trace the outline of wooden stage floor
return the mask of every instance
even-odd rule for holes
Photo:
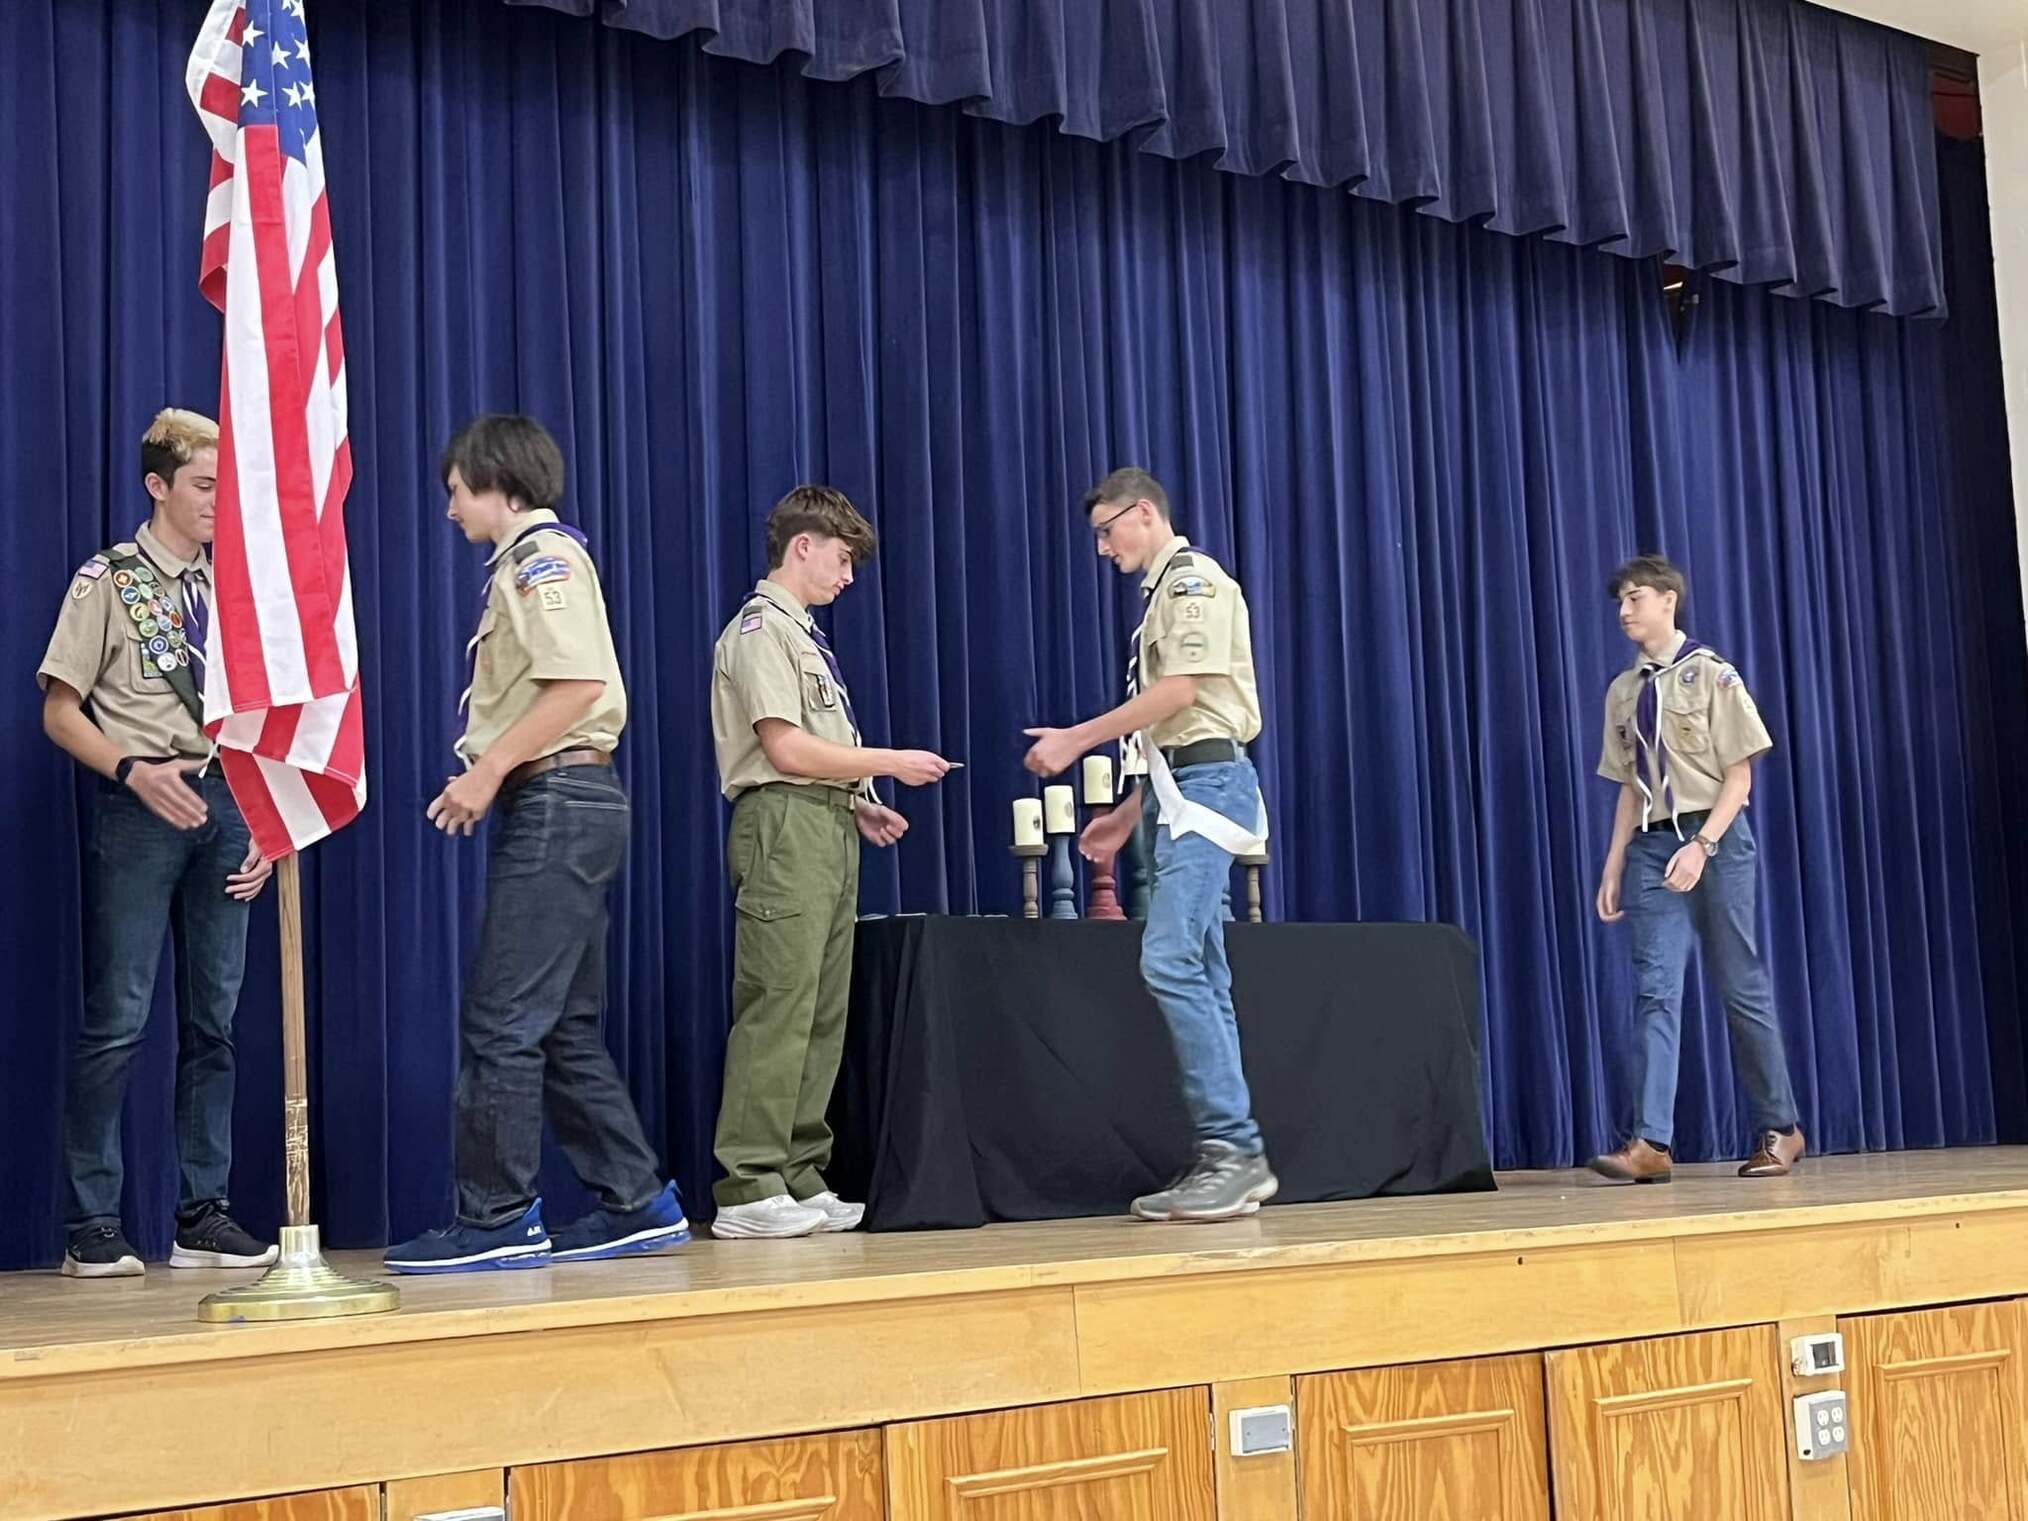
[[[402,1281],[401,1313],[353,1320],[212,1327],[193,1319],[202,1294],[255,1275],[151,1270],[145,1279],[76,1284],[49,1272],[0,1276],[0,1473],[36,1471],[26,1490],[0,1500],[0,1514],[58,1514],[58,1497],[86,1493],[102,1511],[207,1497],[206,1431],[261,1429],[264,1439],[234,1467],[239,1494],[834,1428],[1127,1391],[1500,1352],[2028,1293],[2028,1147],[1813,1158],[1788,1180],[1741,1181],[1728,1166],[1683,1166],[1670,1186],[1609,1186],[1582,1172],[1503,1174],[1499,1193],[1271,1208],[1251,1220],[1212,1226],[1151,1225],[1120,1218],[999,1226],[971,1232],[830,1236],[778,1243],[698,1241],[669,1257]],[[124,1433],[117,1458],[77,1437],[95,1424]],[[377,1253],[336,1253],[352,1274],[376,1274]]]

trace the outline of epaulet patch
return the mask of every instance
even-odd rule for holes
[[[517,565],[523,563],[538,552],[539,547],[531,536],[517,544],[511,552],[511,558]]]

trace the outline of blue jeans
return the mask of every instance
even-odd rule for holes
[[[226,877],[240,869],[249,851],[249,832],[222,777],[215,773],[190,782],[205,798],[208,820],[196,830],[181,831],[156,817],[133,793],[109,784],[99,789],[87,862],[87,982],[83,1021],[72,1049],[64,1113],[68,1227],[74,1233],[88,1227],[119,1224],[123,1177],[121,1116],[131,1062],[145,1037],[166,930],[174,950],[178,1031],[175,1088],[175,1127],[180,1174],[178,1216],[187,1219],[227,1197],[235,1072],[232,1026],[243,975],[249,906],[226,896]]]
[[[1721,997],[1727,1018],[1734,1063],[1744,1088],[1753,1130],[1788,1129],[1798,1118],[1766,967],[1757,950],[1757,849],[1748,818],[1740,814],[1690,893],[1673,892],[1662,883],[1669,861],[1682,845],[1669,828],[1635,835],[1628,848],[1623,898],[1633,935],[1641,1066],[1636,1133],[1664,1146],[1672,1143],[1678,1071],[1684,975],[1693,945],[1701,946],[1705,971]]]
[[[1224,1141],[1252,1154],[1264,1150],[1244,1074],[1224,941],[1232,855],[1198,833],[1174,839],[1166,826],[1155,833],[1153,883],[1141,951],[1141,974],[1167,1021],[1181,1074],[1184,1097],[1198,1138]],[[1189,766],[1174,773],[1182,797],[1242,823],[1252,823],[1258,792],[1257,773],[1249,760]],[[1151,791],[1143,807],[1157,807]]]
[[[650,1202],[662,1189],[655,1157],[603,1038],[609,886],[627,851],[630,809],[624,788],[608,766],[568,766],[537,775],[496,803],[491,823],[486,898],[478,952],[470,973],[460,1021],[461,1057],[456,1090],[454,1144],[459,1220],[488,1229],[518,1218],[535,1198],[545,1114],[574,1170],[606,1209],[628,1213]]]

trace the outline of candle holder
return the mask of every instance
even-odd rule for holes
[[[1116,856],[1110,853],[1091,860],[1086,917],[1094,920],[1123,921],[1128,917],[1117,896],[1114,871]]]
[[[1253,923],[1263,923],[1262,890],[1262,870],[1269,860],[1265,852],[1259,852],[1240,857],[1240,864],[1245,868],[1247,888],[1247,920]]]
[[[1153,798],[1144,788],[1142,809],[1135,828],[1128,841],[1128,914],[1135,921],[1146,921],[1151,893],[1154,834],[1157,824],[1150,811],[1155,806]]]
[[[1039,862],[1049,849],[1045,844],[1013,845],[1010,853],[1021,861],[1022,891],[1022,918],[1035,921],[1041,917],[1039,903]]]
[[[1059,833],[1050,837],[1048,847],[1051,870],[1051,904],[1048,917],[1054,920],[1074,920],[1078,917],[1075,895],[1075,879],[1071,857],[1071,834]]]

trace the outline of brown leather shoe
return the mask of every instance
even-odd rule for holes
[[[1672,1161],[1669,1154],[1657,1149],[1644,1138],[1636,1136],[1616,1151],[1594,1157],[1589,1164],[1591,1170],[1606,1178],[1616,1181],[1643,1183],[1661,1183],[1670,1181]]]
[[[1805,1154],[1806,1148],[1802,1129],[1798,1126],[1787,1135],[1771,1130],[1761,1133],[1755,1151],[1738,1170],[1739,1176],[1750,1178],[1786,1176]]]

